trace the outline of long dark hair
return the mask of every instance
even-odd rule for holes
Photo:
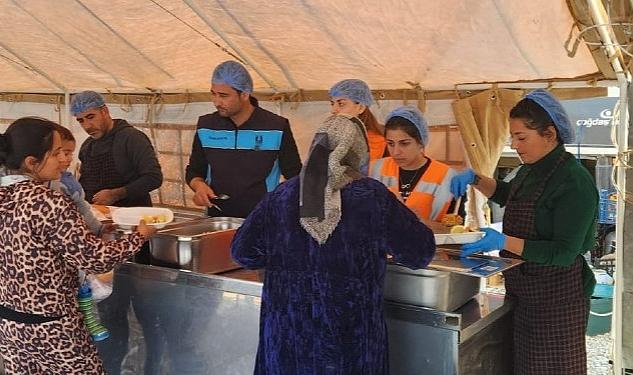
[[[367,106],[364,111],[357,116],[365,125],[366,129],[374,131],[382,135],[384,135],[379,123],[373,114]]]
[[[29,156],[34,157],[38,162],[42,162],[52,146],[54,133],[58,125],[51,121],[42,118],[30,117],[24,117],[13,122],[7,129],[5,133],[0,135],[0,165],[3,165],[10,170],[20,170],[24,161]]]
[[[509,118],[514,119],[519,119],[523,121],[528,129],[536,130],[540,136],[544,136],[547,129],[551,126],[556,134],[556,138],[559,143],[563,143],[556,127],[553,121],[547,112],[538,104],[534,101],[528,98],[525,98],[520,101],[511,109]]]

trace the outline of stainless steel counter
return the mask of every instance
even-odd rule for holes
[[[123,372],[139,374],[247,374],[252,372],[257,346],[262,273],[257,271],[237,270],[217,275],[208,275],[172,269],[127,263],[115,270],[115,285],[113,295],[99,304],[102,318],[112,334],[111,338],[97,345],[110,375]],[[446,312],[385,301],[385,313],[389,331],[391,374],[497,374],[508,373],[506,367],[491,372],[489,366],[478,371],[476,362],[503,362],[501,349],[511,347],[505,338],[498,340],[492,347],[488,344],[486,357],[481,356],[478,349],[480,341],[492,337],[491,332],[507,331],[510,305],[503,303],[502,297],[482,294],[454,312]]]

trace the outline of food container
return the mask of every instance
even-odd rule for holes
[[[228,217],[214,217],[194,220],[184,223],[180,223],[177,227],[160,230],[150,241],[150,264],[160,266],[180,269],[209,274],[223,272],[239,268],[240,266],[233,262],[230,255],[230,245],[236,230],[245,219]]]
[[[112,221],[122,229],[130,229],[139,224],[140,220],[145,220],[147,225],[155,226],[158,230],[162,228],[173,220],[174,216],[173,212],[170,209],[157,207],[124,207],[111,210]]]
[[[454,311],[479,293],[480,289],[480,278],[451,272],[426,269],[413,270],[396,264],[388,264],[384,285],[384,299],[391,301],[425,307],[448,312]]]
[[[483,237],[484,233],[480,231],[476,231],[474,232],[450,233],[434,234],[436,245],[465,244],[474,242],[479,240]]]

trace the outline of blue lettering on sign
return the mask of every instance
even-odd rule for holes
[[[207,129],[201,128],[203,129],[198,129],[197,133],[200,140],[203,148],[230,149],[235,149],[235,132],[228,130],[217,130]]]

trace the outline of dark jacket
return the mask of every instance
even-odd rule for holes
[[[161,168],[156,156],[155,151],[149,139],[144,133],[130,125],[127,121],[120,119],[114,119],[114,126],[112,130],[99,139],[88,138],[82,145],[79,152],[79,158],[81,162],[80,173],[92,167],[90,161],[91,157],[105,153],[111,153],[114,160],[115,168],[125,182],[127,194],[125,201],[136,202],[151,202],[149,192],[160,187],[163,179]]]
[[[238,128],[230,118],[220,116],[217,112],[201,116],[198,121],[196,134],[193,143],[191,156],[186,171],[186,180],[188,185],[195,176],[204,179],[217,194],[223,193],[229,195],[230,199],[218,203],[222,210],[219,214],[225,216],[246,217],[267,192],[274,190],[279,183],[281,175],[288,179],[299,174],[302,166],[288,120],[269,111],[256,107],[250,118]]]

